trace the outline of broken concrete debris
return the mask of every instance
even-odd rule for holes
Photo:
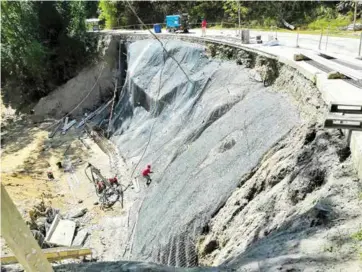
[[[67,116],[61,120],[57,122],[55,129],[47,136],[50,138],[54,137],[54,136],[60,129],[62,135],[66,134],[67,131],[73,126],[77,123],[77,120],[73,120],[69,122],[69,117]],[[80,128],[86,124],[86,122],[90,120],[101,113],[112,101],[113,100],[109,100],[109,101],[98,108],[93,112],[89,114],[86,113],[83,118],[76,126],[77,129]],[[85,143],[80,139],[82,141],[83,145]],[[87,149],[90,149],[87,147],[86,145]]]
[[[81,217],[85,215],[88,209],[84,208],[75,210],[68,216],[68,219],[63,219],[58,210],[44,204],[44,201],[42,201],[33,207],[29,212],[30,219],[27,224],[32,232],[34,237],[42,248],[47,248],[55,246],[69,246],[74,245],[81,246],[89,234],[87,230],[83,229],[78,231],[80,226],[79,222],[73,221],[72,219]]]
[[[88,235],[88,231],[87,229],[83,229],[79,231],[73,241],[72,246],[83,246],[84,243]]]
[[[68,130],[76,123],[76,120],[73,120],[70,122],[65,126],[64,126],[62,130],[62,134],[65,134],[67,131]]]
[[[66,220],[61,220],[59,215],[57,215],[57,216],[53,222],[48,234],[47,235],[45,240],[50,244],[56,245],[59,246],[71,246],[73,240],[74,234],[76,228],[76,224],[74,221]]]
[[[78,209],[74,211],[74,212],[70,214],[69,218],[78,218],[84,216],[88,211],[88,209],[86,208],[80,208],[82,209]]]
[[[62,130],[65,130],[66,126],[67,127],[69,119],[69,117],[65,117],[64,124]]]

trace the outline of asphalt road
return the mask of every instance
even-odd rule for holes
[[[340,54],[352,57],[357,57],[359,54],[360,39],[336,37],[330,37],[322,36],[320,49],[327,52]],[[261,35],[262,41],[267,42],[270,36],[277,37],[281,45],[292,48],[296,48],[297,42],[297,33],[273,32],[251,30],[250,33],[252,43],[257,35]],[[298,46],[301,48],[315,50],[319,50],[320,36],[316,35],[300,34],[298,40]],[[236,40],[240,39],[236,30],[223,29],[219,30],[209,29],[206,33],[206,37],[214,38],[215,37],[222,39],[222,38]],[[118,30],[106,30],[102,32],[111,33],[129,32],[136,33],[148,33],[148,31]],[[173,35],[184,35],[201,36],[201,29],[193,29],[187,34],[178,33]]]

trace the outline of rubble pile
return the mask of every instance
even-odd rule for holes
[[[78,208],[64,215],[61,214],[59,209],[53,208],[50,201],[47,205],[42,199],[39,204],[33,206],[28,212],[29,220],[25,221],[29,227],[34,237],[41,248],[47,248],[61,246],[82,246],[88,236],[88,232],[86,228],[82,228],[80,223],[77,219],[81,218],[88,212],[88,208]],[[58,232],[62,232],[64,237],[60,237],[58,240],[53,238]],[[69,228],[65,228],[63,222],[72,226]]]

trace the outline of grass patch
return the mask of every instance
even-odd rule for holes
[[[321,18],[315,20],[308,24],[304,25],[300,25],[297,30],[292,30],[281,28],[275,27],[277,21],[273,20],[268,20],[268,22],[261,24],[257,21],[252,21],[247,25],[242,25],[241,28],[246,28],[251,30],[262,31],[268,31],[272,32],[276,31],[286,33],[295,33],[314,35],[320,35],[322,29],[325,36],[328,28],[329,36],[336,37],[343,37],[359,39],[362,31],[352,31],[342,30],[343,27],[346,27],[352,23],[352,15],[350,14],[345,16],[339,16],[333,19]],[[207,28],[218,30],[224,29],[235,30],[240,28],[233,26],[233,24],[225,23],[223,24],[213,25]],[[357,20],[357,23],[362,23],[362,20]]]
[[[354,239],[358,241],[362,241],[362,229],[352,235],[351,237]]]
[[[362,229],[352,235],[351,237],[357,241],[360,242],[362,241]],[[357,250],[359,250],[360,259],[362,260],[362,252],[360,246],[356,246],[358,247]]]
[[[333,30],[339,30],[339,29],[347,26],[352,23],[351,20],[352,19],[348,16],[341,16],[334,19],[330,19],[322,18],[316,20],[308,24],[307,28],[305,29],[310,30],[316,30],[327,29],[328,27]]]
[[[277,31],[278,33],[292,33],[296,35],[297,33],[301,34],[316,35],[320,35],[321,31],[321,29],[315,30],[303,29],[305,30],[294,30],[294,31],[286,29],[282,29],[278,28],[277,30],[275,28],[259,27],[252,27],[254,28],[247,27],[243,27],[241,28],[246,28],[255,31],[266,31],[273,32]],[[329,36],[334,37],[352,38],[356,39],[360,39],[360,36],[362,31],[354,31],[334,30],[330,30],[329,32]],[[207,29],[218,30],[236,30],[239,28],[229,28],[221,27],[221,25],[217,25],[217,26],[210,27]],[[326,30],[324,30],[324,35],[326,35]],[[192,28],[195,29],[200,29],[198,28]]]

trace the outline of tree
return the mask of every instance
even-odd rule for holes
[[[85,2],[79,1],[44,1],[40,2],[22,1],[18,2],[8,1],[1,1],[1,10],[2,29],[1,36],[1,79],[4,102],[14,101],[17,99],[25,105],[46,95],[56,87],[73,77],[81,66],[85,65],[91,54],[89,40],[86,36],[85,25],[86,12],[85,7]],[[20,105],[11,105],[15,108]]]
[[[98,17],[98,8],[99,2],[97,1],[84,1],[85,5],[85,9],[86,15],[85,13],[86,18],[94,18]]]
[[[100,14],[99,18],[105,20],[105,24],[106,28],[112,28],[118,25],[119,21],[120,11],[118,7],[119,3],[115,1],[100,0],[99,2],[99,6]]]
[[[36,14],[36,8],[33,2],[13,2],[1,1],[1,8],[2,9],[1,16],[2,25],[1,40],[1,49],[2,85],[11,78],[19,80],[32,78],[34,81],[39,82],[44,72],[43,62],[47,55],[47,51],[40,42],[37,35],[39,27]]]
[[[225,13],[229,18],[230,21],[234,22],[238,22],[239,27],[240,27],[242,18],[243,19],[245,19],[245,17],[248,13],[248,8],[243,5],[241,5],[240,1],[233,1],[227,0],[229,1],[224,1],[223,8],[225,12]]]

